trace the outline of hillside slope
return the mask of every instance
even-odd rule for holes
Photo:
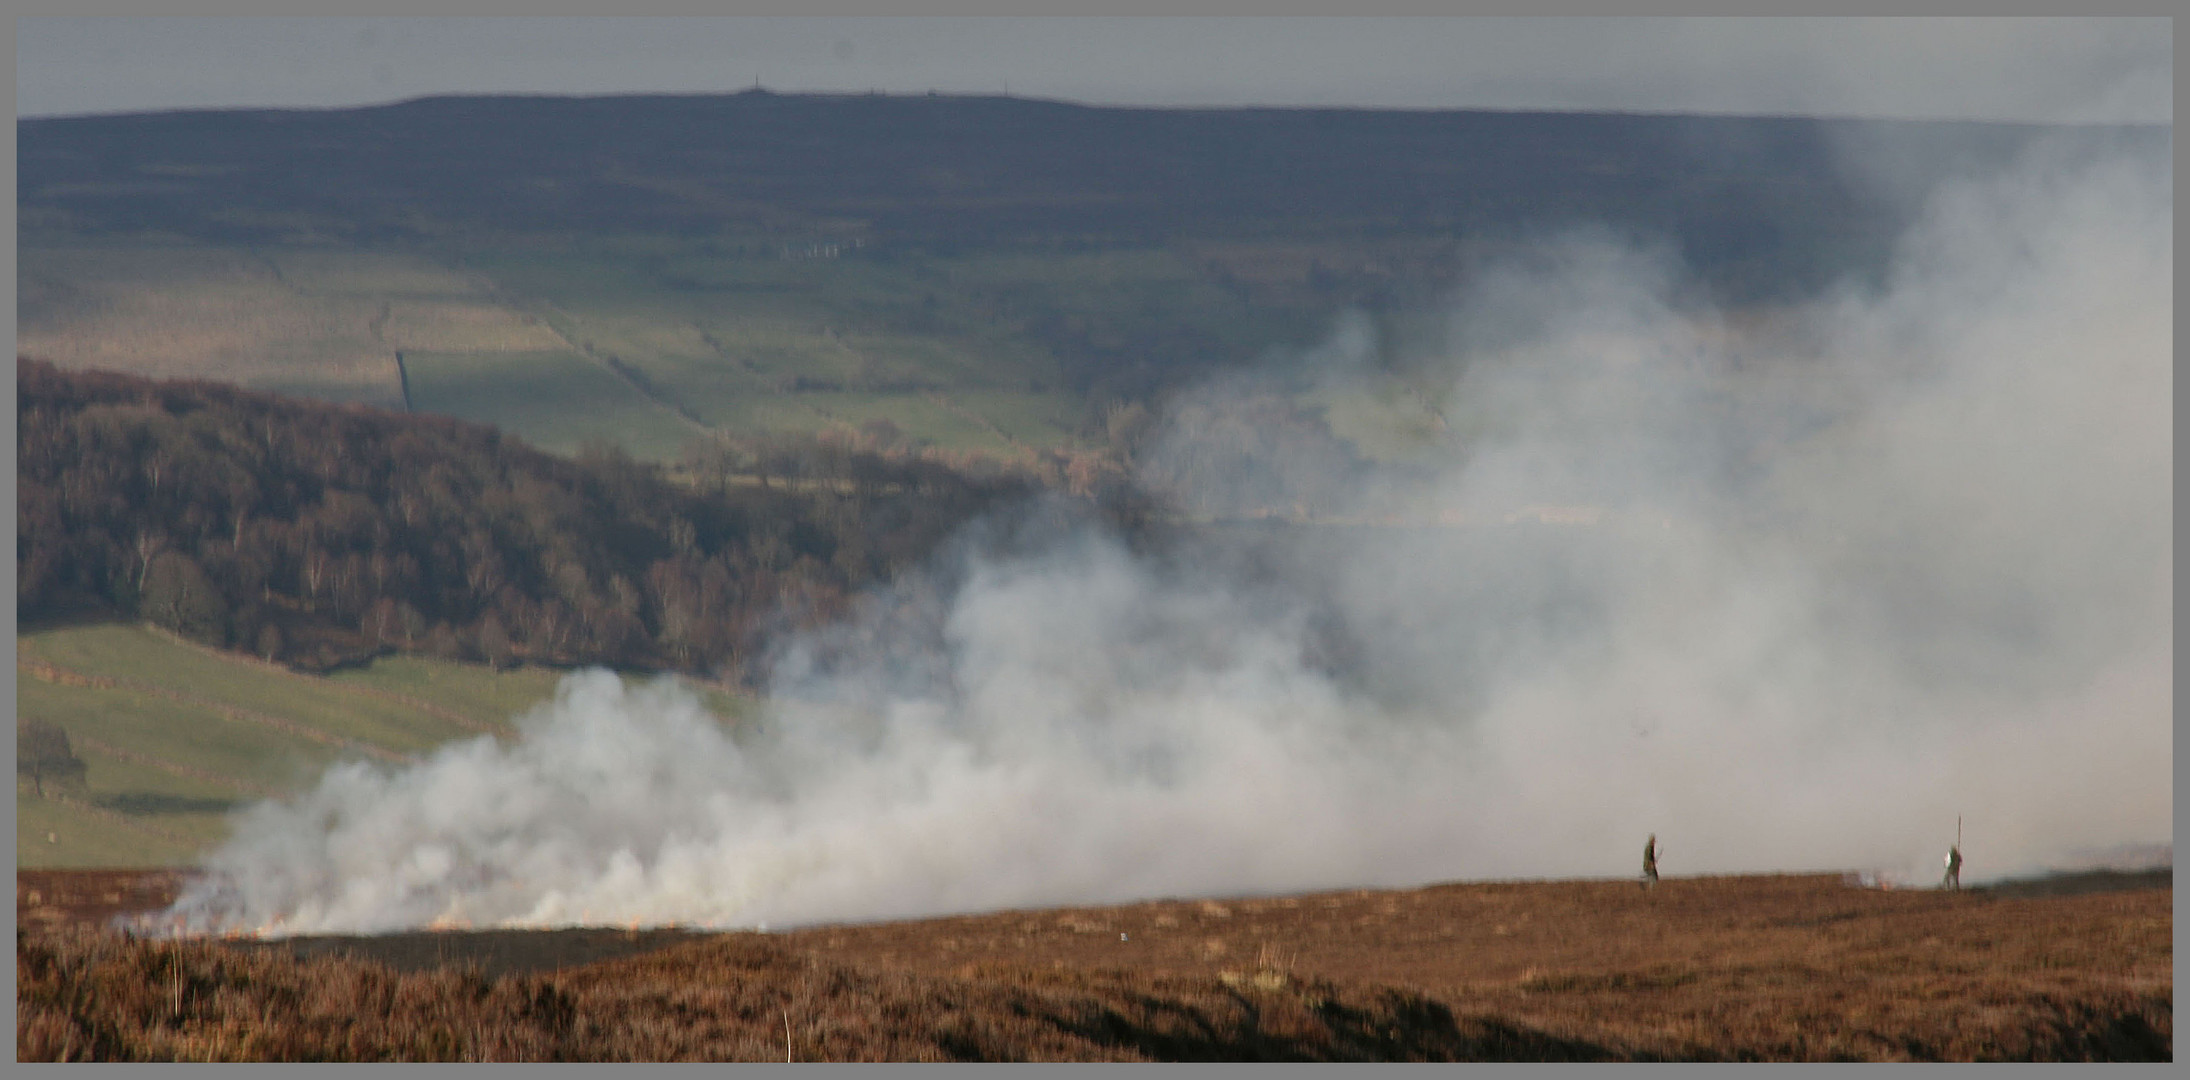
[[[45,790],[19,783],[16,803],[18,867],[139,867],[185,864],[228,834],[228,814],[258,799],[294,793],[313,784],[328,766],[346,759],[388,765],[422,756],[452,741],[513,734],[516,717],[553,696],[561,671],[537,667],[502,669],[394,654],[320,676],[197,644],[147,624],[97,623],[27,630],[17,638],[17,717],[60,726],[86,770],[81,788]],[[744,704],[719,688],[696,686],[719,715],[735,718]]]
[[[307,230],[354,241],[470,229],[682,233],[730,229],[825,245],[840,238],[953,246],[1095,237],[1342,235],[1551,226],[1580,219],[1664,229],[1684,238],[1701,266],[1814,254],[1829,236],[1864,236],[1905,209],[1844,166],[1855,156],[1896,157],[1914,175],[2004,158],[2040,129],[2000,124],[1441,110],[1107,108],[1008,98],[866,95],[784,95],[756,91],[724,96],[435,97],[370,108],[285,111],[224,110],[21,121],[21,200],[28,222],[107,230],[156,229],[207,240],[258,242]]]
[[[833,441],[717,447],[711,470],[688,486],[610,450],[561,460],[479,425],[253,394],[228,387],[65,372],[27,359],[18,364],[18,618],[34,621],[85,607],[140,616],[209,644],[323,669],[388,650],[504,664],[521,661],[687,669],[738,677],[762,621],[787,612],[826,615],[859,588],[918,562],[953,528],[1030,486],[1015,477],[972,477],[901,448],[884,454]]]
[[[1599,227],[1669,251],[1728,305],[1773,304],[1877,263],[1931,181],[1998,165],[2040,137],[2077,144],[2168,137],[2164,129],[2056,129],[2008,125],[1448,111],[1115,109],[999,98],[751,94],[707,97],[433,98],[359,110],[186,112],[19,122],[20,352],[62,365],[224,381],[491,422],[559,451],[602,437],[647,460],[672,460],[696,434],[846,431],[883,420],[910,440],[992,458],[1100,446],[1105,411],[1314,338],[1348,306],[1395,317],[1436,302],[1485,254],[1571,226]]]

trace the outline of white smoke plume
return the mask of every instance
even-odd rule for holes
[[[783,643],[760,717],[733,728],[669,682],[633,687],[604,672],[574,675],[506,741],[467,741],[407,769],[349,763],[298,798],[253,807],[172,914],[198,928],[357,933],[429,925],[784,925],[1026,906],[1503,877],[1630,875],[1654,831],[1669,873],[1860,869],[1933,876],[1960,814],[1973,881],[2064,863],[2086,848],[2172,841],[2172,172],[2168,146],[2068,161],[2037,150],[2007,175],[1942,187],[1885,277],[1770,316],[1711,309],[1668,251],[1583,231],[1474,270],[1436,340],[1395,345],[1358,318],[1295,363],[1184,394],[1139,459],[1148,483],[1203,520],[1182,544],[1140,551],[1058,501],[976,527],[929,573],[878,594],[845,626]],[[1405,435],[1380,449],[1338,432],[1381,426]]]

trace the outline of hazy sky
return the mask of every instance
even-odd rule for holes
[[[942,18],[20,18],[15,21],[18,117],[205,107],[360,105],[442,93],[725,92],[760,84],[779,90],[993,93],[1129,105],[1317,105],[1675,111],[2053,121],[2172,122],[2171,19]]]

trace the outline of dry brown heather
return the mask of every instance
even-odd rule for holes
[[[1648,894],[1629,882],[1502,883],[982,915],[763,934],[583,931],[421,934],[261,943],[137,941],[96,929],[61,909],[17,933],[20,1059],[881,1059],[1386,1059],[2172,1059],[2171,877],[2114,880],[2105,892],[1862,890],[1825,875],[1670,879]],[[34,884],[46,900],[65,891],[58,876],[18,877],[19,904]]]

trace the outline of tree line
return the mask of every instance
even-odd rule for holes
[[[569,459],[549,455],[493,428],[454,420],[297,400],[207,382],[161,381],[18,360],[18,621],[32,622],[86,610],[137,615],[200,641],[307,668],[326,668],[390,650],[493,663],[602,663],[737,678],[775,621],[811,622],[837,615],[860,587],[913,565],[958,524],[1033,487],[1029,478],[998,470],[979,476],[907,450],[863,449],[857,440],[818,438],[718,443],[688,457],[700,467],[682,478],[598,444]]]

